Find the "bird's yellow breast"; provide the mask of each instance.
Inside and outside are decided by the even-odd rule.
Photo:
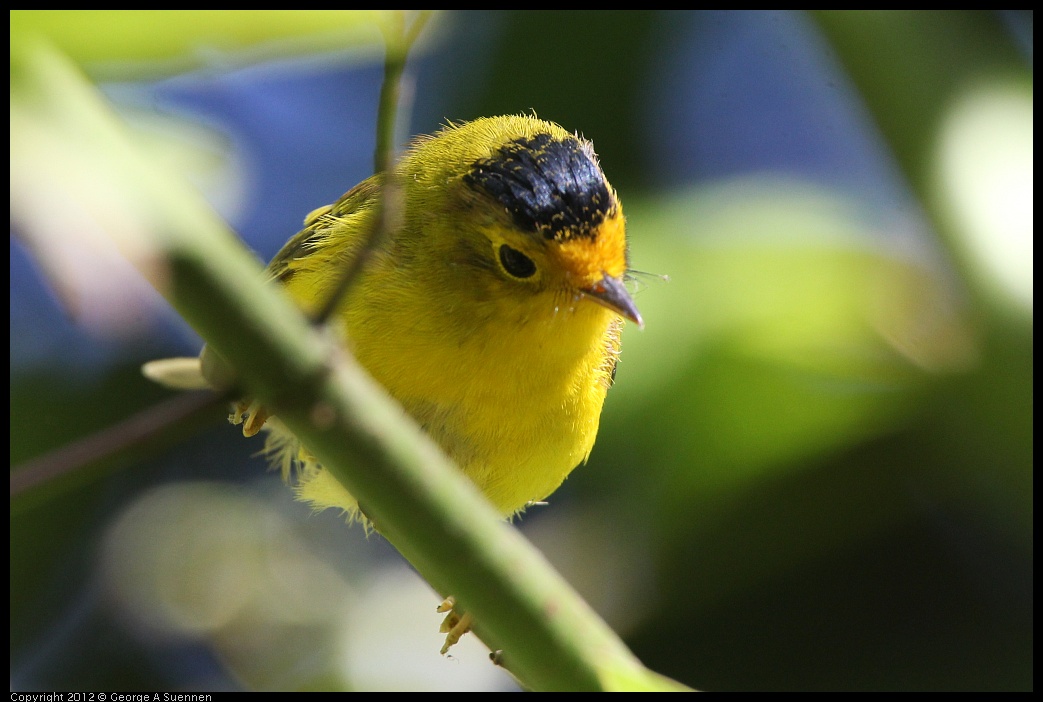
[[[339,314],[349,346],[359,361],[446,451],[503,514],[508,515],[551,493],[588,455],[594,443],[603,404],[619,348],[620,319],[605,308],[577,299],[556,300],[550,293],[533,298],[480,300],[458,295],[447,301],[410,277],[407,271],[391,268],[393,261],[385,257],[360,283],[358,290],[351,294]],[[291,293],[314,286],[307,276],[297,275],[287,285]]]

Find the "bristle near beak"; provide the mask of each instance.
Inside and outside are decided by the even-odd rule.
[[[605,275],[601,280],[586,288],[582,289],[582,293],[591,299],[637,324],[639,328],[643,328],[643,320],[635,304],[621,279]]]

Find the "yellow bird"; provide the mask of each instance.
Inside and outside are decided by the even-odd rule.
[[[625,220],[619,199],[603,173],[591,144],[557,125],[528,116],[502,116],[449,125],[435,135],[416,139],[394,167],[403,189],[401,226],[369,261],[332,316],[356,358],[446,452],[505,517],[551,494],[592,450],[606,393],[614,378],[624,318],[641,325],[641,317],[624,283],[628,268]],[[376,220],[384,175],[377,174],[356,186],[335,203],[308,214],[303,229],[272,259],[267,272],[307,311],[314,311],[330,299],[343,266],[352,261]],[[318,507],[337,507],[365,523],[355,500],[273,416],[244,401],[232,416],[247,436],[268,429],[266,450],[288,479],[295,477],[298,496]],[[151,363],[145,374],[163,380],[166,369]],[[208,368],[209,354],[204,348],[202,369]]]

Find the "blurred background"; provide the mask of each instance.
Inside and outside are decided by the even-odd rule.
[[[409,134],[434,132],[444,121],[531,111],[591,138],[627,212],[636,299],[647,327],[625,329],[622,360],[592,456],[548,502],[515,522],[650,668],[701,689],[1032,689],[1032,352],[1032,13],[557,12],[487,11],[436,14],[410,61],[412,109],[401,121]],[[437,596],[381,538],[300,504],[219,410],[172,438],[11,497],[11,689],[109,690],[365,689],[516,690],[473,636],[442,658]],[[268,261],[313,209],[333,201],[371,172],[382,57],[378,15],[347,12],[173,13],[12,11],[12,41],[42,30],[86,72],[157,163],[192,180],[261,260]],[[13,471],[173,397],[140,377],[141,362],[198,352],[202,342],[103,237],[92,195],[69,199],[25,173],[50,157],[29,149],[50,124],[20,118],[33,89],[12,68],[11,463]]]

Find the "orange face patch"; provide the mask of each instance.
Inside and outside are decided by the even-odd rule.
[[[625,230],[625,223],[621,208],[617,203],[610,216],[606,218],[588,235],[570,237],[551,245],[552,253],[557,257],[570,285],[579,290],[591,288],[605,277],[621,278],[627,269]]]

